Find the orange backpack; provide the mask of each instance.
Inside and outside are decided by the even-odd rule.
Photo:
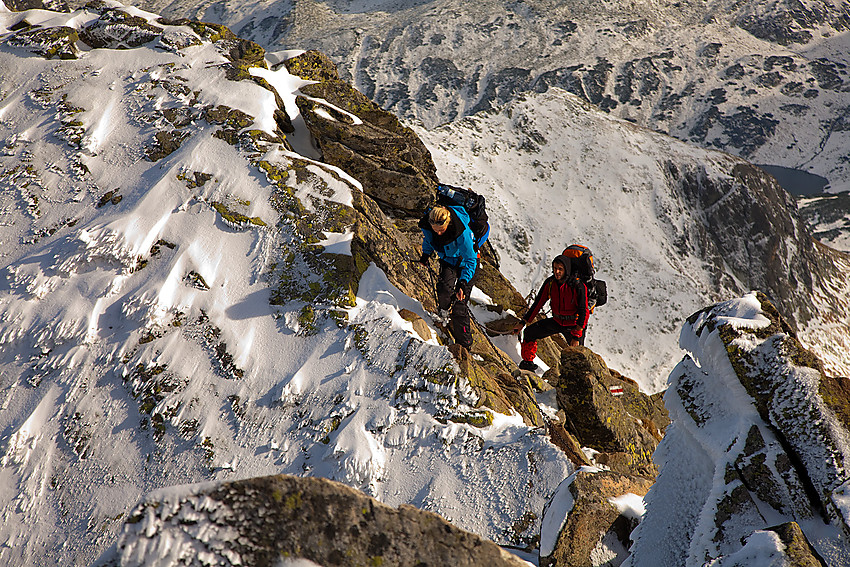
[[[588,247],[578,244],[573,244],[564,249],[562,255],[571,259],[571,268],[570,272],[574,275],[587,286],[588,294],[588,304],[592,314],[594,307],[604,305],[607,301],[607,284],[602,280],[596,279],[592,252]]]

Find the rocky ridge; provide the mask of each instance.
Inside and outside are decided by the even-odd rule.
[[[847,378],[835,378],[823,373],[821,362],[800,344],[790,326],[763,294],[753,293],[741,299],[720,303],[692,315],[682,332],[682,346],[694,355],[685,357],[672,375],[665,402],[673,422],[656,454],[661,471],[647,498],[646,529],[639,527],[628,565],[679,565],[718,561],[723,565],[745,564],[747,542],[762,530],[773,530],[789,538],[793,531],[804,535],[816,550],[813,561],[792,564],[836,565],[845,563],[850,555],[850,517],[845,496],[849,479],[845,462],[848,457]],[[671,503],[679,512],[675,518],[669,517]],[[790,561],[793,547],[786,550]]]
[[[528,564],[493,543],[458,529],[435,514],[404,505],[394,509],[344,485],[323,479],[276,476],[229,482],[213,487],[188,487],[182,490],[151,494],[130,514],[119,544],[122,567],[173,565],[185,558],[202,558],[206,565],[274,565],[282,561],[307,560],[312,565],[438,565],[521,567]],[[162,557],[160,550],[168,547],[167,557]]]

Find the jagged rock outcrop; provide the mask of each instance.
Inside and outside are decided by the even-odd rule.
[[[564,411],[566,420],[565,426],[570,433],[576,437],[581,445],[600,452],[595,458],[596,462],[623,474],[640,475],[653,479],[657,471],[652,459],[652,455],[668,422],[667,413],[658,396],[648,396],[639,391],[637,384],[609,370],[601,358],[585,347],[567,347],[562,352],[560,364],[560,374],[557,384],[557,396],[559,408]]]
[[[460,367],[461,374],[467,378],[479,397],[480,404],[502,413],[509,413],[516,409],[528,426],[543,427],[545,422],[534,396],[534,392],[530,385],[517,379],[506,371],[508,366],[513,366],[512,362],[490,345],[489,352],[483,351],[488,356],[480,364],[467,351],[458,345],[448,347],[454,355]],[[482,352],[481,348],[477,348],[474,343],[472,353]],[[501,356],[503,360],[496,359]]]
[[[846,464],[850,458],[846,440],[850,431],[850,385],[848,379],[824,375],[820,360],[800,344],[793,331],[765,295],[756,294],[763,315],[770,323],[753,329],[743,329],[720,322],[718,312],[699,312],[689,319],[697,336],[716,330],[725,347],[736,377],[752,399],[760,417],[772,430],[770,436],[754,427],[749,430],[743,452],[736,462],[736,470],[744,477],[744,485],[780,512],[786,512],[789,505],[800,506],[803,491],[816,496],[821,502],[808,502],[816,510],[821,507],[826,520],[839,519],[850,534],[850,519],[834,500],[834,495],[849,479]],[[763,437],[774,437],[782,449],[773,462],[757,453],[766,450],[768,444]],[[799,483],[784,483],[770,474],[771,468],[791,476],[793,470],[799,477]],[[783,485],[787,486],[789,498],[781,498]],[[769,491],[766,486],[772,480],[778,487]],[[801,510],[794,517],[807,514]]]
[[[630,534],[639,521],[641,510],[632,507],[651,489],[652,481],[643,477],[638,477],[587,467],[583,467],[563,482],[544,509],[544,531],[542,535],[539,564],[543,567],[619,566],[627,556],[627,551],[630,545]]]
[[[23,11],[31,9],[41,9],[59,11],[69,11],[69,5],[63,0],[47,0],[46,2],[42,0],[10,0],[4,1],[4,5],[10,10],[15,11]]]
[[[790,196],[770,175],[752,165],[742,164],[733,166],[730,178],[723,180],[711,179],[702,171],[685,168],[671,162],[666,164],[667,174],[680,187],[685,199],[704,214],[704,221],[695,226],[700,232],[693,236],[690,246],[702,249],[704,255],[713,257],[713,263],[728,270],[716,274],[718,286],[728,286],[727,278],[733,277],[747,289],[760,289],[772,297],[795,326],[804,324],[813,317],[814,304],[805,299],[813,294],[816,280],[828,278],[835,269],[834,260],[827,251],[818,248],[809,236],[789,240],[785,235],[806,235],[804,224],[796,214],[796,206]],[[835,298],[827,300],[840,309]]]
[[[127,49],[140,46],[159,38],[163,32],[163,28],[151,24],[145,19],[139,16],[133,16],[124,11],[118,10],[105,10],[101,17],[81,31],[80,40],[93,48]]]
[[[494,567],[524,565],[523,561],[491,542],[457,528],[435,514],[405,505],[395,509],[345,485],[324,479],[279,475],[205,486],[193,486],[149,495],[129,516],[117,547],[118,557],[113,564],[122,567],[150,565],[148,560],[167,548],[165,557],[178,560],[186,555],[203,559],[205,564],[222,566],[251,565],[276,565],[282,562],[304,559],[319,565],[357,566],[362,565],[444,565]]]
[[[838,239],[846,243],[850,238],[850,193],[840,193],[833,195],[821,195],[806,200],[799,205],[799,214],[811,227],[816,227],[813,231],[813,236],[822,242],[827,242]],[[841,249],[847,249],[846,245]]]
[[[848,379],[824,375],[820,361],[800,344],[790,326],[764,294],[754,292],[742,298],[717,304],[692,315],[682,332],[681,344],[690,354],[673,371],[665,398],[672,422],[654,456],[660,467],[659,478],[646,498],[648,511],[637,531],[630,561],[632,566],[669,566],[716,560],[722,565],[735,565],[747,553],[743,543],[754,534],[777,524],[777,518],[797,523],[817,553],[829,566],[850,562],[850,513],[846,499],[848,476]],[[793,539],[788,530],[783,530],[782,538]],[[676,519],[668,517],[676,509]]]
[[[366,193],[390,210],[398,210],[411,215],[421,214],[429,203],[437,180],[435,167],[428,151],[413,131],[401,124],[396,116],[383,110],[347,82],[340,80],[334,64],[324,55],[313,50],[283,62],[290,72],[304,79],[318,82],[301,87],[302,96],[296,98],[300,113],[318,144],[325,162],[339,167],[361,182]]]
[[[765,531],[775,533],[784,547],[785,548],[777,551],[783,555],[789,567],[829,567],[812,547],[810,543],[796,522],[789,522],[769,528]],[[730,562],[721,564],[725,567],[734,567],[733,563]]]

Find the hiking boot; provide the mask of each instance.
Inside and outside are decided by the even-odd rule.
[[[523,360],[519,363],[518,367],[523,370],[534,372],[538,369],[538,365],[532,361]]]

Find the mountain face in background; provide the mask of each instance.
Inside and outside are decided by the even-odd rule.
[[[850,116],[847,103],[850,3],[838,0],[806,0],[795,2],[728,1],[659,3],[627,2],[556,2],[548,0],[462,2],[458,0],[413,1],[264,1],[234,2],[146,0],[136,4],[168,14],[190,14],[200,19],[225,23],[241,35],[270,48],[315,48],[329,55],[360,91],[404,119],[417,119],[429,128],[508,102],[521,94],[561,87],[612,114],[704,147],[721,149],[758,163],[802,170],[826,178],[831,191],[850,190],[845,148],[850,144]]]

